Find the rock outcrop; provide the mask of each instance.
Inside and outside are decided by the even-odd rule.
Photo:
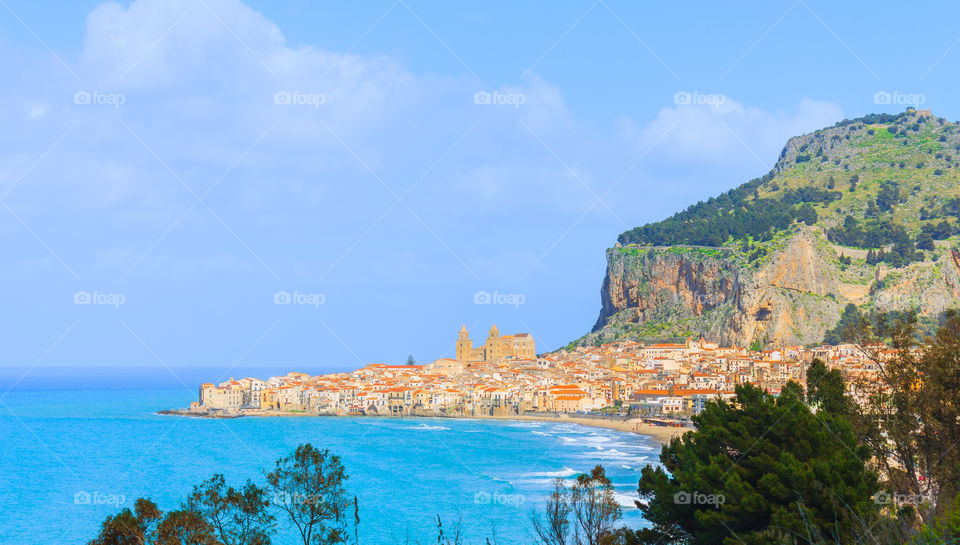
[[[945,247],[938,247],[935,259],[893,271],[860,270],[839,260],[845,249],[828,243],[818,228],[797,228],[773,252],[752,262],[732,248],[620,246],[607,249],[607,270],[601,293],[602,308],[594,329],[581,342],[607,342],[619,339],[657,340],[678,339],[701,334],[725,344],[748,346],[756,341],[775,346],[818,343],[836,323],[847,303],[887,310],[919,309],[923,316],[935,316],[951,307],[960,295],[960,253]]]
[[[592,332],[572,344],[607,342],[619,339],[666,340],[701,334],[726,344],[775,346],[820,343],[851,302],[863,313],[878,311],[918,311],[922,328],[929,332],[946,311],[960,304],[960,126],[927,112],[909,110],[899,114],[872,114],[789,139],[771,172],[657,222],[623,232],[616,247],[607,250],[607,270],[601,294],[602,309]],[[709,244],[723,247],[691,246],[687,244]]]

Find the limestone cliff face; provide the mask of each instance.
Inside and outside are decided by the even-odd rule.
[[[617,236],[622,245],[607,250],[607,271],[602,290],[602,310],[592,332],[574,343],[594,343],[622,339],[667,340],[698,334],[742,346],[759,341],[772,346],[822,342],[825,332],[834,328],[847,304],[856,304],[861,312],[918,310],[921,330],[932,331],[944,310],[960,307],[960,163],[955,152],[960,149],[960,125],[932,115],[929,111],[909,111],[898,114],[871,114],[789,139],[772,171],[657,222],[640,225]],[[693,247],[682,244],[714,244],[723,248]]]
[[[933,316],[953,305],[960,295],[960,253],[940,247],[933,259],[891,272],[875,267],[844,265],[839,258],[845,250],[829,244],[818,229],[803,227],[783,239],[771,253],[752,260],[731,248],[617,246],[607,250],[607,270],[601,293],[602,308],[594,329],[582,341],[594,342],[598,336],[602,342],[626,338],[645,340],[677,339],[700,334],[725,344],[746,346],[758,340],[775,346],[820,343],[826,331],[834,327],[847,303],[899,310],[919,308],[923,314]]]

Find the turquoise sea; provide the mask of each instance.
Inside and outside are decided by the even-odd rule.
[[[476,420],[296,417],[218,420],[156,415],[158,409],[185,406],[196,397],[185,389],[139,390],[16,390],[8,392],[0,404],[0,435],[3,441],[0,475],[0,544],[81,544],[94,537],[100,520],[142,496],[151,497],[163,509],[175,508],[193,485],[221,471],[229,483],[240,484],[248,478],[263,482],[262,472],[302,441],[340,453],[349,474],[348,490],[359,497],[361,544],[435,543],[437,514],[448,528],[461,516],[468,543],[482,543],[494,528],[501,543],[528,543],[529,511],[540,504],[554,476],[568,477],[602,463],[614,481],[627,525],[637,527],[644,524],[633,504],[640,467],[656,460],[660,447],[653,439],[609,430],[556,423]],[[292,529],[281,527],[276,543],[294,543]]]

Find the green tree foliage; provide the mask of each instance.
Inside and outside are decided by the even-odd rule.
[[[531,521],[537,543],[544,545],[605,545],[616,542],[618,535],[632,535],[632,531],[624,529],[616,530],[615,525],[622,515],[621,509],[614,496],[614,487],[601,465],[597,465],[588,473],[578,475],[572,486],[568,488],[562,479],[555,479],[554,489],[547,499],[543,513],[535,510],[531,512]]]
[[[534,509],[530,513],[531,522],[537,542],[542,545],[567,545],[570,538],[570,518],[571,510],[569,496],[569,491],[562,478],[556,478],[553,483],[555,487],[546,499],[545,506],[542,513]]]
[[[128,507],[115,515],[108,516],[101,524],[100,532],[96,538],[90,541],[87,545],[140,545],[146,543],[153,543],[156,538],[156,527],[161,518],[162,513],[153,502],[147,499],[141,498],[135,501],[133,512]]]
[[[222,545],[215,537],[213,528],[198,512],[187,509],[171,511],[164,515],[150,499],[139,498],[135,501],[134,510],[125,509],[116,515],[109,516],[102,522],[99,534],[89,545]]]
[[[270,545],[274,517],[268,513],[269,502],[265,500],[265,490],[248,481],[242,491],[226,486],[222,475],[218,474],[196,487],[181,508],[163,514],[152,501],[142,498],[136,500],[134,511],[126,509],[116,515],[110,516],[102,523],[100,534],[89,545]]]
[[[621,509],[614,497],[614,487],[601,465],[596,465],[590,473],[578,475],[576,481],[572,487],[570,497],[571,510],[573,514],[574,537],[577,545],[600,545],[605,537],[613,533],[615,524],[622,516]]]
[[[759,186],[771,180],[773,175],[767,174],[720,195],[698,203],[662,221],[634,228],[621,234],[617,240],[624,244],[634,243],[646,245],[674,245],[678,244],[719,246],[731,238],[737,239],[749,236],[757,240],[768,240],[774,232],[788,228],[793,221],[816,222],[816,212],[810,204],[827,203],[841,198],[843,193],[812,187],[784,190],[777,199],[759,197],[757,190]]]
[[[829,414],[844,417],[848,416],[851,410],[851,403],[846,394],[846,386],[842,372],[837,369],[828,369],[822,360],[815,358],[807,370],[807,402],[809,406]]]
[[[863,441],[873,449],[873,458],[881,473],[887,477],[884,486],[890,493],[930,499],[916,504],[916,513],[925,524],[947,512],[960,491],[960,407],[957,403],[957,393],[960,389],[960,317],[949,312],[946,322],[932,338],[920,339],[915,314],[882,318],[872,327],[864,327],[861,339],[862,349],[876,362],[885,390],[871,383],[857,384],[859,391],[870,402],[858,407],[854,419],[862,429]],[[892,358],[878,352],[877,340],[886,340],[893,345],[895,353]]]
[[[151,500],[141,498],[135,501],[134,510],[126,509],[105,519],[96,538],[87,545],[270,545],[275,531],[275,518],[270,512],[271,503],[267,499],[267,490],[248,480],[240,490],[228,486],[221,474],[217,474],[195,487],[179,509],[163,514]],[[298,530],[305,545],[323,545],[347,542],[345,510],[353,506],[355,543],[358,535],[359,513],[356,498],[348,500],[342,482],[348,478],[338,457],[304,443],[291,454],[276,461],[275,470],[267,474],[267,480],[277,499],[276,508],[287,515]]]
[[[845,307],[838,322],[835,327],[825,333],[823,341],[826,344],[834,345],[846,343],[852,343],[858,340],[866,319],[855,304],[849,302]]]
[[[888,212],[896,205],[904,202],[905,198],[897,183],[895,182],[884,182],[875,200],[876,207],[882,212]]]
[[[930,235],[931,238],[935,240],[942,240],[948,238],[955,233],[955,229],[951,226],[949,222],[945,220],[942,220],[937,223],[930,223],[924,224],[921,228],[921,233]]]
[[[326,449],[320,450],[308,443],[298,446],[294,453],[276,460],[274,471],[269,472],[266,477],[268,484],[274,493],[274,501],[300,533],[303,545],[343,543],[349,538],[346,529],[347,518],[346,513],[352,502],[345,493],[344,482],[348,477],[339,457]]]
[[[868,532],[878,508],[871,498],[877,489],[877,477],[864,466],[870,450],[860,446],[845,420],[824,410],[814,414],[805,404],[801,386],[790,381],[777,398],[750,385],[738,385],[734,401],[712,401],[702,413],[693,417],[697,430],[672,439],[659,456],[663,467],[644,467],[638,489],[642,501],[636,503],[653,527],[635,531],[640,543],[748,544],[791,543],[852,543],[855,536]]]
[[[814,225],[818,218],[818,214],[809,203],[804,203],[796,210],[796,219],[808,225]]]
[[[168,512],[158,526],[154,543],[158,545],[223,545],[215,537],[213,527],[200,515],[195,511],[184,509]]]
[[[828,232],[828,237],[831,241],[840,245],[867,248],[877,248],[901,240],[909,240],[909,236],[904,228],[888,219],[873,219],[862,223],[851,215],[847,215],[842,225],[832,228]]]
[[[227,486],[222,474],[217,474],[195,487],[186,502],[185,511],[197,514],[214,529],[223,545],[270,545],[273,531],[275,517],[269,513],[269,503],[266,490],[248,480],[243,489],[239,490]]]
[[[950,507],[942,514],[929,523],[923,525],[916,534],[910,539],[910,545],[941,545],[954,544],[960,541],[960,496],[958,496]]]
[[[916,245],[917,249],[927,250],[931,251],[935,249],[934,240],[933,236],[927,232],[922,232],[917,236]]]
[[[862,223],[851,215],[847,215],[842,225],[828,229],[828,240],[840,245],[867,248],[880,248],[880,250],[869,254],[867,260],[868,264],[875,264],[883,261],[894,267],[901,267],[924,259],[923,253],[916,250],[914,243],[902,225],[896,223],[889,219],[874,218]],[[890,251],[884,251],[882,247],[890,244],[894,245]]]

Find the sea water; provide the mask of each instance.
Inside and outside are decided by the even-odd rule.
[[[0,544],[81,544],[93,538],[105,516],[132,505],[137,497],[150,497],[164,510],[176,508],[194,485],[219,472],[235,487],[250,479],[261,484],[277,458],[289,453],[299,444],[308,442],[341,455],[347,474],[346,490],[358,499],[361,544],[436,543],[438,515],[448,536],[459,519],[467,543],[481,543],[495,531],[500,543],[530,542],[530,510],[542,505],[555,477],[571,479],[601,463],[616,486],[616,497],[623,507],[623,524],[636,528],[645,524],[633,504],[641,466],[656,462],[660,447],[654,439],[618,431],[549,422],[424,418],[290,417],[208,419],[158,415],[156,410],[186,406],[196,397],[188,390],[14,390],[0,400]],[[296,543],[296,533],[280,516],[276,544]]]

